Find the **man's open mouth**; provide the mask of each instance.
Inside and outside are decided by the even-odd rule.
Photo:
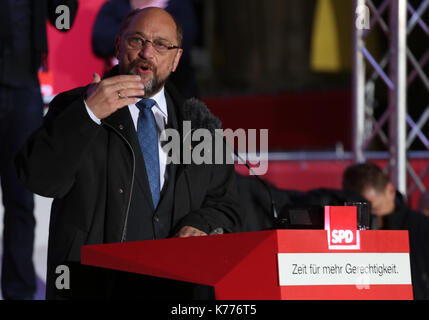
[[[144,73],[151,72],[152,70],[152,68],[150,64],[143,63],[145,64],[140,64],[138,65],[138,69],[140,73]]]

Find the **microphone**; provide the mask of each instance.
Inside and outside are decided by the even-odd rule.
[[[205,128],[209,130],[213,135],[218,134],[215,129],[222,129],[222,122],[217,117],[212,114],[204,102],[195,98],[189,98],[183,105],[183,115],[186,120],[190,120],[197,128]],[[223,135],[222,138],[227,147],[231,148],[236,157],[241,161],[258,181],[263,185],[267,192],[269,196],[271,204],[271,214],[270,219],[272,219],[274,224],[278,217],[278,213],[276,205],[271,191],[267,183],[256,174],[247,161],[242,158],[236,150],[232,146],[227,143]]]
[[[201,101],[195,98],[190,98],[185,101],[183,105],[183,116],[185,120],[190,120],[194,127],[199,128],[204,128],[209,130],[213,134],[217,133],[214,130],[222,128],[222,123],[220,119],[213,115],[205,104]]]

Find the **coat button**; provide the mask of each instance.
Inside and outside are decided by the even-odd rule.
[[[121,124],[118,126],[120,130],[123,130],[124,128],[125,127]]]
[[[124,193],[124,190],[121,188],[119,188],[119,193],[122,194]]]
[[[154,222],[159,222],[159,218],[156,216],[153,217]]]

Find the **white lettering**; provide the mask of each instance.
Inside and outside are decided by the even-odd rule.
[[[331,237],[332,235],[332,239],[331,242],[335,244],[339,243],[343,243],[343,241],[346,243],[352,243],[354,238],[353,232],[350,230],[332,230]]]

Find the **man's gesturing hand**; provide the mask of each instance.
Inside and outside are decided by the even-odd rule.
[[[87,91],[87,98],[85,101],[92,113],[99,119],[104,119],[119,109],[130,104],[135,104],[140,99],[132,97],[138,96],[142,97],[144,94],[144,88],[140,76],[132,75],[122,75],[116,76],[102,80],[100,78],[97,74],[94,74],[94,79]]]
[[[201,236],[205,236],[208,235],[204,232],[196,228],[189,226],[184,226],[176,233],[174,237],[184,237]]]

